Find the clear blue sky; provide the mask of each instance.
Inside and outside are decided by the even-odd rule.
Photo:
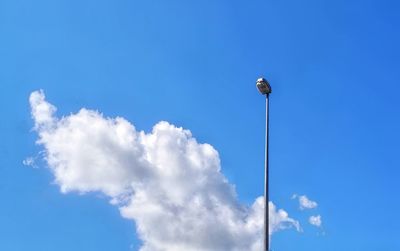
[[[82,251],[137,250],[139,245],[132,222],[121,218],[117,208],[110,206],[106,198],[73,194],[61,195],[50,173],[42,166],[37,170],[21,164],[26,157],[36,155],[42,148],[35,146],[36,135],[32,130],[28,98],[32,91],[43,88],[49,101],[58,107],[58,115],[67,115],[84,107],[98,110],[109,116],[121,116],[132,122],[139,129],[148,131],[158,121],[165,120],[191,130],[198,141],[212,144],[220,153],[223,172],[236,187],[240,200],[248,204],[263,193],[264,101],[255,88],[255,81],[261,74],[268,78],[273,88],[271,99],[271,196],[273,201],[302,223],[305,232],[285,231],[273,236],[273,250],[295,251],[310,250],[337,251],[400,251],[398,213],[400,209],[399,192],[400,164],[399,69],[400,63],[399,2],[394,0],[282,1],[160,1],[97,1],[6,0],[0,2],[0,110],[2,116],[0,150],[0,250],[15,251]],[[290,198],[293,193],[306,194],[319,203],[319,207],[312,212],[301,212]],[[307,216],[318,213],[322,215],[325,235],[321,237],[320,230],[306,224]]]

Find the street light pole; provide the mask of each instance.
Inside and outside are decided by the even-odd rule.
[[[265,175],[264,198],[265,210],[264,213],[264,251],[269,251],[269,95],[272,90],[270,85],[267,80],[263,78],[259,78],[256,83],[258,89],[261,94],[266,96],[266,121],[265,144]]]
[[[264,250],[269,251],[269,94],[266,94],[266,121],[265,142],[265,186],[264,190],[265,204],[264,225],[265,233],[264,239],[265,238]]]

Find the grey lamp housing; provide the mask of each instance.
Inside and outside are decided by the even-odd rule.
[[[260,93],[264,95],[269,95],[272,91],[271,87],[268,81],[264,78],[261,78],[257,79],[256,85]]]

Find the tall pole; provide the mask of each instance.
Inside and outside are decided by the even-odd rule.
[[[269,251],[269,94],[266,94],[266,121],[265,142],[265,188],[264,192],[265,204],[264,227],[265,232],[264,235],[264,250]]]
[[[261,94],[266,95],[266,120],[265,143],[265,170],[264,203],[265,207],[264,216],[264,246],[263,251],[269,251],[270,244],[269,241],[269,95],[272,91],[268,81],[263,78],[258,78],[256,85]]]

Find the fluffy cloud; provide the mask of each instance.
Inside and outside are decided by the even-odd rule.
[[[306,195],[297,196],[296,194],[292,196],[292,199],[294,199],[298,198],[299,204],[299,206],[301,210],[308,209],[313,209],[317,207],[318,205],[318,203],[309,199]]]
[[[294,227],[295,227],[297,231],[302,231],[299,222],[290,218],[289,217],[287,212],[282,209],[277,210],[276,206],[271,202],[269,202],[269,212],[270,218],[269,216],[270,224],[270,230],[272,233],[289,228]]]
[[[243,205],[238,201],[233,185],[229,183],[221,172],[219,153],[210,145],[197,142],[189,131],[165,122],[160,122],[154,126],[150,133],[139,131],[124,118],[108,118],[96,111],[81,109],[78,113],[60,118],[55,117],[56,108],[46,101],[42,90],[31,93],[30,100],[32,115],[39,138],[37,143],[43,146],[47,163],[62,193],[73,192],[84,194],[90,192],[100,192],[109,197],[111,202],[119,208],[122,216],[135,221],[138,234],[143,242],[142,251],[219,251],[223,250],[240,251],[257,251],[262,249],[262,238],[264,199],[259,196],[251,206]],[[273,203],[269,202],[271,233],[288,228],[300,229],[299,223],[289,217],[283,209],[278,210]]]
[[[322,223],[322,220],[320,215],[315,215],[317,216],[310,216],[309,219],[309,223],[312,225],[319,227],[321,227]]]

